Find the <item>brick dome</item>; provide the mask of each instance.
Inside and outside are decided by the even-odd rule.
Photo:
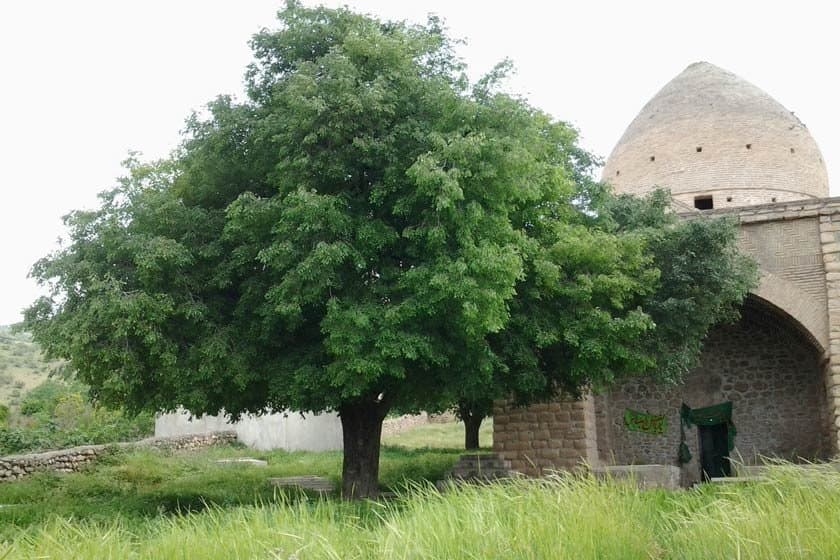
[[[689,66],[660,90],[645,106],[629,126],[607,160],[602,178],[613,186],[618,193],[643,194],[658,186],[670,189],[678,205],[693,208],[717,208],[827,197],[829,192],[826,168],[818,147],[804,124],[792,113],[760,89],[731,73],[704,61]]]

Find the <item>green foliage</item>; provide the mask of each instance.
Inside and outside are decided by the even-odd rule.
[[[704,339],[710,327],[718,323],[737,320],[739,307],[748,291],[758,285],[757,264],[737,250],[737,224],[729,218],[707,219],[679,219],[669,211],[670,198],[665,192],[657,191],[642,199],[625,195],[609,200],[604,213],[605,220],[612,220],[617,232],[631,232],[644,237],[660,277],[656,290],[642,305],[657,326],[644,340],[643,348],[654,360],[653,373],[662,379],[676,381],[695,365]]]
[[[21,402],[20,412],[25,415],[30,416],[39,416],[45,420],[51,417],[60,398],[73,390],[64,383],[52,380],[48,380],[28,392]],[[77,386],[76,390],[80,390]]]
[[[291,2],[280,14],[281,32],[260,32],[252,41],[257,59],[248,73],[248,101],[237,103],[222,97],[210,105],[210,118],[189,121],[189,136],[176,159],[155,164],[128,161],[129,174],[118,188],[103,195],[99,210],[73,213],[66,219],[72,235],[69,247],[37,263],[32,274],[53,287],[53,297],[41,299],[27,311],[27,325],[52,355],[68,357],[101,401],[142,409],[168,409],[182,404],[196,413],[259,411],[267,407],[322,410],[386,395],[389,405],[437,407],[454,380],[449,373],[467,353],[482,366],[469,380],[479,386],[494,363],[484,337],[505,327],[510,303],[531,247],[523,219],[539,220],[546,204],[555,216],[571,216],[574,185],[564,167],[574,149],[575,132],[521,102],[486,88],[470,92],[438,22],[423,27],[381,22],[343,10],[307,9]]]
[[[10,411],[8,406],[0,404],[0,429],[7,427],[9,419]]]
[[[69,214],[70,244],[34,265],[33,276],[53,290],[26,310],[26,326],[53,357],[67,358],[100,402],[127,406],[131,411],[172,409],[182,404],[194,413],[339,409],[346,426],[372,433],[389,409],[438,409],[462,399],[486,402],[504,389],[527,401],[604,385],[621,376],[666,368],[667,376],[686,367],[705,330],[742,298],[748,282],[726,284],[727,260],[708,267],[707,254],[728,254],[732,235],[698,226],[689,232],[665,220],[663,206],[643,207],[658,222],[636,225],[590,177],[594,159],[577,146],[577,131],[498,89],[506,64],[471,87],[439,21],[431,19],[425,27],[381,21],[343,9],[307,8],[290,1],[279,14],[280,30],[259,32],[251,42],[256,59],[247,72],[247,100],[220,97],[209,105],[207,117],[192,116],[182,148],[169,160],[145,164],[131,158],[119,187],[102,195],[99,209]],[[719,272],[719,302],[708,307],[691,305],[689,285],[711,270]],[[698,310],[702,320],[685,331],[692,337],[671,365],[654,354],[681,345],[674,336]],[[694,251],[697,263],[678,258],[697,241],[717,243],[712,250]]]
[[[150,435],[153,431],[153,414],[146,412],[131,417],[118,410],[109,410],[90,402],[87,396],[87,388],[78,382],[70,384],[55,380],[48,380],[27,393],[21,401],[19,414],[10,414],[7,427],[0,421],[0,455],[70,447],[78,445],[134,440]]]

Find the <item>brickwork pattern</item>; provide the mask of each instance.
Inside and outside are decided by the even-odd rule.
[[[759,187],[755,188],[727,188],[721,189],[705,188],[700,190],[672,192],[673,198],[685,209],[691,210],[695,209],[695,197],[711,196],[714,209],[728,209],[768,203],[783,203],[804,200],[802,199],[817,200],[813,195],[792,190],[775,189],[767,187]],[[641,194],[649,190],[636,189]]]
[[[740,231],[740,247],[756,259],[761,269],[770,272],[795,284],[803,291],[822,303],[824,309],[826,299],[825,282],[822,259],[818,219],[814,217],[800,219],[742,224]]]
[[[819,217],[820,240],[822,244],[822,253],[825,273],[827,297],[827,314],[829,345],[828,359],[824,365],[826,388],[830,402],[830,409],[833,413],[827,421],[827,428],[831,434],[835,453],[840,449],[840,213],[831,213],[827,212]]]
[[[707,63],[697,63],[692,65],[666,85],[646,105],[630,125],[607,160],[602,177],[621,193],[642,194],[658,186],[669,188],[677,200],[692,208],[697,195],[713,195],[715,209],[829,196],[827,172],[819,149],[805,126],[790,112],[764,92],[735,75]]]
[[[677,464],[677,451],[680,440],[679,408],[683,401],[694,409],[729,401],[733,401],[733,420],[737,429],[735,456],[747,464],[757,464],[760,456],[771,456],[797,460],[800,456],[809,459],[826,459],[830,453],[829,436],[824,429],[828,413],[819,352],[794,329],[769,313],[748,304],[739,323],[719,327],[712,331],[706,341],[699,366],[686,377],[684,384],[678,386],[641,381],[631,381],[616,387],[598,405],[606,406],[607,428],[611,445],[601,460],[614,464]],[[668,431],[663,436],[630,431],[624,426],[623,415],[626,408],[667,415]],[[695,459],[685,468],[686,482],[699,480],[699,445],[697,429],[687,431],[687,443]]]
[[[598,460],[594,400],[590,397],[581,400],[559,401],[523,407],[515,407],[510,402],[499,401],[494,408],[493,450],[503,461],[508,461],[511,469],[526,475],[537,476],[553,470],[577,468],[584,462],[595,464]]]
[[[708,341],[700,369],[690,375],[685,387],[678,389],[637,382],[592,399],[593,409],[586,411],[577,403],[554,403],[519,410],[500,402],[495,412],[494,448],[517,470],[534,475],[550,468],[573,468],[583,459],[591,463],[660,462],[675,463],[679,434],[678,409],[683,399],[694,408],[731,400],[735,403],[735,421],[739,431],[736,447],[745,460],[754,460],[756,453],[794,457],[825,457],[838,452],[840,435],[840,197],[812,201],[782,202],[735,209],[682,214],[687,219],[733,214],[743,227],[742,248],[756,257],[763,270],[762,280],[741,324],[719,328]],[[664,437],[625,432],[615,424],[622,421],[624,407],[656,413],[669,409],[670,432]],[[688,437],[695,457],[699,456],[695,432]],[[700,470],[694,462],[684,470],[695,478]]]

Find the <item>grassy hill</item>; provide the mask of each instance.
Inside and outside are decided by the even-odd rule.
[[[40,349],[27,333],[12,333],[9,326],[0,326],[0,403],[12,406],[17,406],[22,395],[45,380],[50,372],[57,364],[48,362],[44,359]]]

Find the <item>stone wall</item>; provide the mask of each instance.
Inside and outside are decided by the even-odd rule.
[[[440,414],[430,414],[424,411],[417,414],[409,414],[386,418],[383,422],[382,431],[382,435],[395,435],[417,427],[429,424],[441,424],[455,422],[459,421],[453,411],[447,411]]]
[[[150,447],[169,450],[188,450],[217,445],[229,444],[236,441],[236,432],[226,431],[207,434],[178,436],[162,438],[150,438],[134,442],[125,442],[110,444],[81,446],[68,449],[29,454],[0,457],[0,482],[17,480],[39,471],[48,471],[64,473],[76,472],[93,463],[100,457],[118,449],[134,447]]]
[[[718,327],[711,332],[705,343],[700,365],[688,375],[683,384],[678,386],[633,380],[618,386],[598,402],[599,411],[605,417],[607,444],[600,446],[601,459],[610,464],[677,464],[677,452],[680,441],[679,407],[684,402],[692,408],[700,408],[728,401],[733,402],[733,421],[737,430],[733,457],[747,464],[759,464],[761,455],[791,459],[826,459],[830,454],[829,435],[825,429],[828,413],[819,352],[795,330],[771,314],[747,304],[740,323]],[[623,415],[627,408],[667,417],[667,434],[658,435],[629,431],[624,424]],[[699,478],[699,442],[697,429],[686,431],[686,441],[694,458],[685,468],[684,475],[688,484]]]
[[[690,219],[731,214],[741,225],[741,248],[757,259],[763,276],[740,325],[719,328],[706,343],[702,367],[690,376],[684,389],[665,388],[645,383],[629,383],[593,400],[593,427],[582,430],[596,432],[596,460],[588,448],[578,454],[563,431],[582,432],[580,426],[569,426],[570,416],[562,412],[551,420],[554,409],[512,409],[502,405],[496,410],[494,439],[498,450],[519,470],[534,473],[553,467],[567,468],[582,459],[594,464],[598,459],[606,464],[660,462],[675,464],[679,433],[678,409],[683,399],[694,409],[728,400],[734,401],[734,421],[739,431],[735,448],[745,461],[754,461],[757,453],[788,457],[824,458],[838,452],[840,435],[840,198],[779,203],[682,215]],[[668,414],[669,432],[663,437],[622,431],[624,408]],[[687,435],[694,457],[699,455],[696,429]],[[700,473],[695,462],[685,468],[689,479]]]
[[[828,359],[825,365],[826,390],[828,394],[830,416],[827,421],[828,429],[832,435],[833,450],[837,452],[840,448],[840,388],[840,212],[836,206],[832,208],[826,208],[820,216],[819,228],[825,274],[827,298],[828,348]]]
[[[494,422],[493,449],[503,461],[508,461],[512,470],[531,476],[538,476],[550,471],[560,469],[573,469],[584,463],[595,464],[598,460],[594,400],[589,397],[581,400],[559,401],[523,407],[517,407],[508,402],[500,401],[494,405]]]
[[[386,418],[383,422],[382,429],[382,436],[394,435],[419,426],[430,423],[429,416],[425,411],[418,414],[410,414]]]

